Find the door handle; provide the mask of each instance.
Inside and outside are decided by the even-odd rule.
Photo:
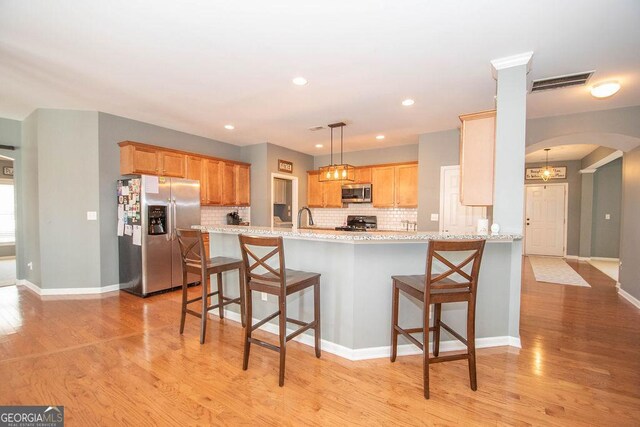
[[[167,218],[168,222],[167,227],[168,231],[165,237],[167,241],[171,241],[172,240],[173,230],[173,215],[171,211],[171,199],[169,198],[167,199],[168,203],[167,209],[168,207]]]
[[[177,229],[177,206],[175,198],[174,197],[172,202],[173,206],[173,233],[172,240],[175,240],[177,236],[176,227]]]

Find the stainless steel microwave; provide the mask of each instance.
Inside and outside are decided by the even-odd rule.
[[[372,188],[371,184],[352,184],[348,185],[342,185],[342,203],[372,203]]]

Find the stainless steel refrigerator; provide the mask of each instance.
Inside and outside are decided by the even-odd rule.
[[[175,228],[189,228],[200,223],[200,185],[198,181],[176,178],[141,175],[131,175],[117,180],[118,215],[119,274],[121,289],[145,297],[151,294],[168,290],[182,285],[182,274],[180,253]],[[188,283],[199,281],[199,276],[189,273]]]

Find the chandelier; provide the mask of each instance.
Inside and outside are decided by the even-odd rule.
[[[331,132],[331,151],[330,164],[319,168],[319,176],[318,178],[320,182],[333,181],[339,181],[354,182],[354,167],[343,162],[343,128],[347,125],[341,121],[337,123],[329,124],[328,126]],[[340,128],[340,164],[334,164],[333,159],[333,132],[334,128]]]
[[[540,175],[543,181],[547,181],[551,178],[552,178],[554,174],[553,169],[549,168],[548,159],[548,154],[550,150],[550,148],[543,149],[546,153],[546,161],[544,169],[541,171]]]

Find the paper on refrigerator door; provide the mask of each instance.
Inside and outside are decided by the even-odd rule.
[[[143,185],[147,194],[158,194],[159,192],[159,181],[157,176],[146,176],[146,175],[142,177],[143,179]]]
[[[141,240],[142,236],[141,227],[140,225],[133,225],[133,244],[136,245],[141,246]]]
[[[132,225],[128,224],[127,223],[124,227],[124,234],[131,236],[133,232],[132,229]]]
[[[122,220],[124,217],[124,204],[118,204],[118,214],[117,218],[120,220]]]
[[[117,236],[123,236],[124,234],[124,223],[122,219],[118,219],[117,228]]]

